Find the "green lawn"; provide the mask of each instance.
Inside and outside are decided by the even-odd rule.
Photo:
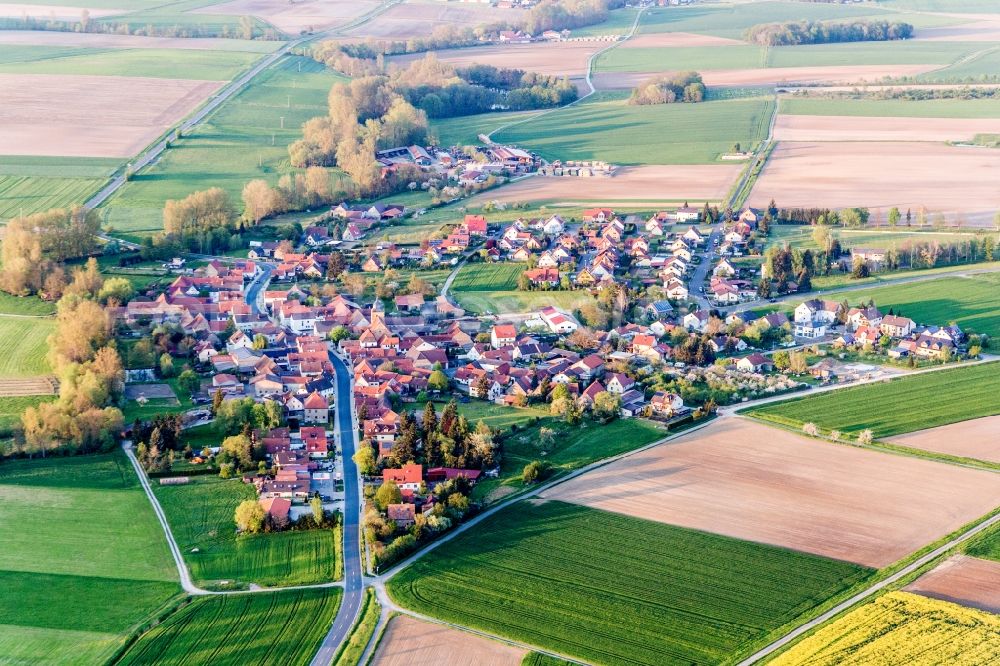
[[[729,46],[681,47],[664,48],[646,47],[613,49],[599,56],[594,63],[594,72],[644,72],[731,69],[748,69],[764,67],[765,50],[760,46],[746,44]]]
[[[121,164],[121,160],[96,158],[58,158],[15,156],[2,156],[0,160],[0,220],[82,203],[101,187],[111,173]]]
[[[563,291],[456,291],[453,295],[460,306],[472,312],[483,313],[520,313],[538,310],[546,306],[551,305],[570,313],[594,299],[589,292],[581,290]]]
[[[255,79],[253,84],[223,105],[204,123],[198,126],[166,152],[156,165],[136,176],[105,205],[109,221],[115,229],[133,232],[152,232],[162,230],[162,210],[166,200],[182,198],[194,191],[216,185],[227,191],[239,208],[242,188],[251,179],[262,178],[274,184],[283,174],[297,171],[289,165],[287,146],[300,137],[302,122],[327,112],[327,96],[333,83],[344,80],[311,59],[291,56],[282,59]]]
[[[779,111],[784,114],[801,115],[822,115],[884,117],[982,118],[1000,118],[1000,100],[992,99],[974,99],[904,100],[894,99],[888,100],[866,99],[816,98],[786,97],[780,100]]]
[[[452,284],[452,290],[459,291],[508,291],[517,289],[518,279],[523,271],[527,268],[524,264],[516,263],[467,263],[461,268]]]
[[[480,421],[494,429],[508,430],[511,425],[521,425],[533,418],[540,418],[548,416],[548,410],[542,407],[536,407],[514,408],[472,398],[468,403],[458,403],[459,413],[465,416],[467,420],[473,427]],[[416,413],[422,413],[425,407],[426,402],[417,402],[405,407]],[[438,415],[444,409],[447,403],[446,401],[434,401]]]
[[[191,664],[239,665],[280,663],[288,666],[309,664],[333,620],[341,600],[342,590],[330,588],[228,596],[198,597],[169,617],[166,621],[147,632],[120,657],[116,664],[152,664],[185,666]]]
[[[694,104],[678,104],[643,106],[629,106],[622,94],[601,93],[580,104],[507,129],[494,136],[495,140],[514,143],[536,150],[548,159],[577,160],[601,159],[621,165],[652,164],[697,164],[714,163],[737,142],[750,147],[765,136],[773,101],[767,98],[710,101]]]
[[[106,660],[133,629],[178,593],[177,575],[162,531],[128,461],[121,452],[109,455],[12,461],[0,464],[0,584],[4,590],[0,600],[0,660],[11,663],[100,663]]]
[[[175,78],[216,81],[229,81],[260,58],[260,54],[226,50],[163,49],[138,48],[134,49],[96,49],[11,45],[0,45],[0,72],[11,74],[57,74]]]
[[[257,497],[252,487],[237,480],[221,480],[215,476],[193,477],[188,485],[164,486],[155,485],[154,489],[195,580],[208,585],[218,585],[222,581],[230,581],[231,585],[257,584],[271,586],[297,585],[328,582],[334,580],[339,553],[338,530],[289,531],[259,535],[237,536],[233,518],[236,507],[241,501]]]
[[[553,501],[527,500],[503,510],[426,555],[388,582],[388,591],[397,603],[422,613],[539,646],[597,664],[644,664],[657,665],[731,662],[762,643],[779,628],[867,577],[871,571],[857,565]]]
[[[41,375],[49,372],[50,368],[46,358],[48,350],[47,338],[55,329],[55,320],[48,318],[20,318],[0,316],[0,377],[21,377]]]
[[[991,363],[931,372],[884,382],[853,387],[766,405],[748,411],[751,416],[794,427],[811,422],[823,430],[836,429],[853,435],[870,428],[876,437],[887,437],[976,418],[1000,414],[1000,405],[995,398],[1000,386],[1000,364]]]

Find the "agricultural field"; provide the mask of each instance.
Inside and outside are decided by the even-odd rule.
[[[931,65],[941,67],[955,62],[982,49],[982,44],[958,41],[952,42],[935,42],[915,40],[822,44],[772,47],[767,50],[767,67],[843,66],[864,65]]]
[[[883,247],[900,249],[910,242],[935,242],[946,244],[981,240],[982,236],[971,232],[931,231],[920,231],[902,226],[893,229],[886,226],[887,210],[872,211],[872,221],[879,215],[881,228],[863,229],[833,229],[833,235],[845,248],[858,247]],[[782,245],[786,243],[795,248],[817,251],[819,247],[814,241],[812,235],[814,228],[810,225],[777,224],[770,227],[767,239],[767,245]]]
[[[889,437],[1000,413],[1000,407],[991,396],[1000,386],[1000,374],[997,363],[990,363],[906,376],[886,382],[868,384],[770,404],[751,409],[749,415],[761,419],[795,427],[807,422],[815,423],[822,430],[836,429],[853,436],[865,429],[871,429],[876,438]],[[885,409],[872,409],[873,405],[892,406]],[[937,399],[943,395],[949,396],[948,400]]]
[[[984,50],[982,55],[960,62],[948,67],[923,74],[918,79],[923,82],[968,82],[972,83],[984,81],[995,81],[997,73],[1000,69],[1000,52],[994,50],[988,52]],[[980,43],[979,47],[986,46]]]
[[[262,664],[278,662],[292,666],[309,664],[334,618],[341,600],[342,592],[337,587],[254,594],[196,597],[161,623],[141,636],[115,663],[120,665],[143,664],[183,665],[208,663],[219,664]]]
[[[594,663],[671,664],[718,663],[748,652],[780,627],[809,612],[819,600],[835,596],[868,577],[872,571],[851,564],[557,502],[528,499],[497,513],[428,554],[388,581],[388,591],[395,601],[418,612],[536,645]]]
[[[779,142],[849,141],[858,142],[890,141],[939,142],[974,142],[978,136],[991,134],[1000,130],[1000,119],[914,118],[804,115],[779,115],[776,120],[773,136]]]
[[[108,659],[134,629],[181,592],[163,533],[126,457],[120,452],[105,455],[11,461],[0,464],[0,559],[0,583],[5,591],[0,597],[0,654],[16,663],[100,663]]]
[[[912,592],[928,597],[994,613],[1000,612],[1000,563],[993,561],[960,555],[953,555],[946,560],[905,587],[905,591]]]
[[[515,68],[543,75],[579,78],[586,74],[588,61],[591,55],[608,45],[606,42],[590,41],[573,42],[539,42],[527,44],[492,45],[438,50],[433,53],[439,60],[457,67],[466,67],[473,64],[484,64],[502,68]],[[424,52],[390,57],[389,62],[404,66],[415,60],[425,58]],[[581,82],[581,95],[588,89]]]
[[[165,512],[195,580],[210,586],[229,580],[227,587],[242,586],[252,583],[267,586],[283,586],[330,582],[335,578],[339,553],[338,530],[289,531],[256,535],[236,536],[233,518],[235,508],[242,500],[256,498],[252,487],[237,480],[222,480],[212,476],[194,477],[188,485],[154,486],[154,490]]]
[[[41,403],[52,400],[53,396],[2,396],[0,400],[0,442],[11,437],[16,429],[20,429],[21,423],[21,416],[26,408],[30,406],[36,406]],[[0,445],[0,455],[5,455],[4,447]]]
[[[193,10],[192,15],[203,14],[230,15],[237,17],[251,15],[272,25],[288,35],[297,36],[305,32],[324,30],[347,23],[356,18],[379,7],[377,0],[364,0],[347,3],[333,3],[316,0],[292,3],[281,0],[230,0]]]
[[[689,165],[714,163],[736,143],[749,147],[765,137],[774,100],[763,98],[709,101],[697,104],[680,104],[649,106],[629,106],[624,95],[616,93],[600,93],[579,104],[506,129],[493,136],[494,140],[518,144],[532,149],[549,159],[574,160],[602,160],[621,165]]]
[[[55,315],[55,303],[42,300],[36,296],[22,297],[14,296],[5,292],[0,292],[0,315],[5,314],[12,314],[42,316]]]
[[[891,592],[835,620],[799,643],[770,663],[776,666],[790,666],[808,663],[814,666],[830,666],[847,663],[863,666],[891,663],[903,663],[913,666],[930,666],[940,664],[967,666],[991,663],[1000,651],[1000,616],[904,592]]]
[[[461,268],[452,284],[451,289],[455,291],[508,291],[517,289],[518,279],[521,274],[526,268],[523,264],[506,262],[508,263],[467,263]]]
[[[987,416],[895,436],[885,439],[890,443],[908,448],[985,461],[1000,464],[1000,439],[997,435],[1000,431],[1000,416]]]
[[[479,134],[490,132],[502,125],[538,114],[538,111],[523,111],[521,112],[496,112],[449,118],[433,119],[431,123],[431,131],[438,139],[438,143],[443,146],[462,145],[475,145],[479,143]]]
[[[969,469],[927,460],[823,442],[742,419],[723,419],[699,430],[585,473],[544,492],[541,497],[801,551],[877,568],[885,567],[995,508],[1000,480],[993,472]]]
[[[595,60],[594,71],[603,73],[618,72],[697,71],[724,69],[746,69],[766,66],[765,57],[767,52],[760,46],[744,43],[722,46],[709,45],[705,46],[676,47],[666,50],[661,47],[619,47],[602,54]]]
[[[789,115],[845,116],[909,118],[1000,119],[1000,103],[992,99],[939,99],[935,100],[859,99],[785,96],[779,100],[779,113]]]
[[[396,4],[373,19],[346,31],[346,35],[353,38],[367,38],[404,40],[415,37],[427,37],[438,25],[450,25],[464,27],[474,27],[487,23],[515,21],[523,17],[519,10],[498,8],[482,3],[442,3],[431,0],[412,0],[407,2]]]
[[[46,358],[48,351],[47,337],[54,331],[55,323],[54,319],[40,318],[24,318],[5,316],[0,316],[0,378],[37,376],[48,373],[50,368]]]
[[[188,50],[235,51],[264,54],[273,52],[282,46],[282,42],[220,38],[146,37],[148,36],[94,33],[60,32],[34,30],[5,30],[0,33],[0,44],[9,45],[57,47],[73,47],[81,49],[120,49],[143,48]]]
[[[306,120],[326,112],[329,89],[335,82],[344,80],[320,64],[305,57],[288,57],[281,60],[259,76],[252,85],[225,103],[205,122],[194,128],[155,164],[138,175],[104,205],[109,223],[119,231],[150,233],[162,230],[162,210],[166,200],[182,198],[205,186],[206,181],[227,191],[234,202],[239,202],[242,188],[250,179],[263,178],[274,184],[284,174],[296,171],[289,165],[287,146],[301,136],[301,126]]]
[[[467,664],[487,664],[491,666],[520,666],[527,653],[526,650],[445,626],[424,621],[405,615],[398,615],[390,620],[372,657],[372,663],[382,666],[463,666]]]
[[[121,164],[120,160],[92,158],[56,158],[16,156],[0,156],[0,220],[82,203],[101,187],[110,175]]]

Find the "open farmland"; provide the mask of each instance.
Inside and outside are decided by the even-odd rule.
[[[863,99],[785,96],[780,100],[779,114],[786,115],[849,116],[903,118],[1000,119],[1000,102],[993,99],[943,99],[927,100]]]
[[[616,72],[695,71],[703,72],[712,70],[743,69],[756,66],[764,66],[765,48],[747,43],[738,43],[734,45],[718,46],[714,45],[682,47],[676,47],[665,50],[661,47],[638,47],[634,45],[610,50],[596,57],[594,70],[601,73]]]
[[[945,561],[907,586],[905,590],[929,597],[995,613],[1000,612],[1000,563],[956,554]]]
[[[917,211],[924,207],[932,213],[943,212],[950,219],[960,217],[977,224],[991,224],[996,211],[1000,208],[1000,191],[991,175],[1000,169],[1000,152],[938,144],[899,141],[855,143],[782,142],[777,144],[750,195],[756,201],[774,199],[789,207],[811,206],[822,200],[824,206],[835,208],[859,206],[888,209],[893,206]]]
[[[483,24],[499,22],[513,22],[524,18],[523,10],[498,8],[482,3],[443,3],[432,0],[417,0],[396,4],[370,21],[346,32],[350,37],[402,40],[413,38],[428,37],[437,26],[444,25],[467,27],[476,27]]]
[[[871,429],[877,438],[912,432],[1000,413],[1000,405],[993,398],[994,392],[1000,389],[1000,364],[990,363],[905,376],[891,381],[867,384],[766,405],[750,410],[751,416],[797,427],[811,421],[822,429],[837,429],[850,434],[856,434],[865,429]],[[883,405],[885,409],[872,409],[872,405]],[[950,396],[946,401],[938,398],[944,395]]]
[[[746,68],[709,70],[700,72],[706,86],[772,86],[802,84],[843,84],[878,81],[887,77],[914,76],[937,69],[937,65],[824,65],[792,67]],[[593,77],[594,86],[600,90],[629,90],[650,77],[666,70],[657,70],[642,72],[612,72],[596,73]]]
[[[330,2],[322,0],[300,0],[296,2],[288,2],[284,0],[232,0],[193,10],[192,14],[218,14],[238,16],[254,16],[269,23],[288,35],[297,36],[301,33],[323,30],[345,23],[377,8],[380,3],[376,0],[355,0],[351,2]]]
[[[0,220],[82,203],[103,185],[110,173],[122,163],[119,159],[12,156],[0,156]]]
[[[0,74],[0,89],[5,90],[5,103],[0,106],[0,154],[87,157],[131,157],[170,126],[192,110],[220,86],[219,82],[144,77],[98,76],[40,74]]]
[[[525,266],[515,263],[468,263],[460,269],[451,287],[455,291],[505,291],[517,289],[518,279]]]
[[[0,378],[11,377],[26,377],[44,374],[51,370],[46,358],[48,350],[47,338],[54,331],[54,319],[8,317],[0,316]]]
[[[882,141],[972,141],[977,134],[991,134],[1000,132],[1000,119],[903,118],[889,117],[827,116],[813,115],[779,115],[775,123],[774,138],[778,141],[813,142],[826,141],[846,142],[851,141],[863,142]]]
[[[496,141],[513,143],[530,148],[550,159],[571,160],[602,160],[621,165],[713,164],[737,142],[749,147],[765,137],[773,103],[769,98],[758,98],[709,101],[697,104],[679,104],[631,107],[620,94],[596,95],[580,104],[550,113],[500,131],[492,137]]]
[[[938,427],[921,430],[888,438],[888,442],[909,448],[924,450],[955,456],[1000,463],[1000,416],[988,416]]]
[[[74,6],[69,6],[46,2],[36,3],[31,2],[21,3],[0,3],[0,17],[21,19],[26,18],[31,18],[42,21],[51,20],[78,21],[85,6],[93,19],[122,13],[122,9],[110,7],[102,7],[102,2],[91,3],[87,2]],[[121,8],[126,3],[122,2],[114,3]]]
[[[814,666],[830,666],[847,663],[858,666],[873,666],[881,664],[906,664],[910,666],[935,666],[945,664],[956,666],[970,666],[992,663],[1000,652],[1000,616],[903,592],[891,592],[835,620],[799,643],[770,663],[776,666],[797,666],[803,664]]]
[[[595,663],[667,664],[720,663],[750,650],[772,631],[809,611],[820,600],[838,594],[867,576],[870,571],[851,564],[557,502],[522,501],[490,517],[436,549],[388,581],[388,592],[398,603],[425,614],[527,642]]]
[[[993,509],[1000,491],[1000,477],[992,473],[924,460],[816,441],[746,420],[725,419],[688,435],[596,469],[545,492],[543,497],[783,547],[882,568]]]
[[[35,30],[0,30],[0,44],[26,46],[69,47],[96,49],[125,49],[138,48],[227,51],[243,51],[253,53],[269,53],[281,47],[281,42],[271,41],[216,38],[149,37],[145,36],[95,33],[59,32]]]
[[[237,202],[243,187],[251,179],[262,178],[274,185],[282,174],[296,172],[289,164],[287,146],[301,136],[301,124],[313,117],[327,112],[327,94],[333,84],[345,80],[313,60],[302,57],[286,57],[260,74],[244,91],[228,100],[205,122],[194,128],[155,164],[136,176],[106,204],[110,223],[118,230],[151,232],[162,230],[162,210],[167,199],[180,199],[203,187],[206,182],[224,189]]]
[[[124,642],[129,632],[181,591],[162,531],[127,459],[119,452],[109,455],[14,461],[0,465],[0,581],[5,593],[0,596],[0,654],[11,663],[102,663]]]
[[[527,44],[497,45],[436,50],[433,54],[441,61],[459,67],[464,67],[474,64],[486,64],[501,68],[515,68],[546,75],[576,77],[582,77],[586,74],[588,61],[591,55],[608,45],[608,42],[584,41],[580,42],[539,42]],[[425,52],[391,57],[388,62],[403,65],[426,56]],[[582,86],[581,94],[587,91]]]
[[[115,663],[123,665],[156,663],[166,665],[211,664],[264,664],[279,663],[289,666],[308,665],[339,608],[342,592],[338,588],[324,588],[256,594],[198,597],[140,637]]]
[[[372,663],[381,666],[463,666],[467,664],[490,666],[520,666],[527,652],[523,649],[440,625],[423,621],[404,615],[400,615],[391,619],[372,657]]]
[[[213,477],[194,477],[188,485],[154,486],[154,490],[168,518],[194,579],[212,585],[224,580],[237,585],[252,583],[268,586],[293,585],[328,582],[334,579],[339,551],[336,530],[289,531],[254,535],[236,536],[233,519],[235,508],[241,501],[256,497],[252,487],[237,480],[224,481]]]

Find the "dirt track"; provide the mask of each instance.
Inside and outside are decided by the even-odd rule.
[[[567,501],[656,521],[757,541],[874,567],[884,567],[993,509],[1000,494],[1000,475],[913,458],[806,439],[795,434],[741,419],[724,419],[700,431],[595,470],[543,493],[542,497]]]
[[[221,82],[136,77],[0,74],[0,90],[4,90],[4,103],[0,105],[0,154],[53,156],[131,157],[159,134],[193,109],[221,86]]]
[[[1000,563],[956,554],[903,589],[925,596],[995,613],[1000,613]]]
[[[889,438],[889,442],[907,447],[1000,463],[1000,416],[990,416],[923,430]]]
[[[426,622],[401,614],[390,621],[372,659],[372,663],[378,666],[464,666],[470,664],[489,666],[519,666],[527,651],[441,625]]]
[[[805,115],[782,115],[777,116],[774,131],[774,139],[780,141],[931,141],[938,142],[971,140],[977,133],[1000,133],[1000,119],[978,119],[835,116]]]

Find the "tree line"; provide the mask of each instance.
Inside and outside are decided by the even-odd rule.
[[[101,227],[98,213],[79,206],[67,209],[61,208],[11,219],[6,226],[0,256],[2,267],[0,274],[0,289],[19,296],[37,293],[48,293],[53,298],[58,298],[66,284],[66,275],[62,265],[66,260],[86,256],[96,251],[98,244],[96,235]]]
[[[236,39],[276,41],[285,39],[284,35],[273,28],[257,24],[251,16],[241,16],[235,25],[213,22],[201,24],[194,23],[169,25],[143,21],[116,21],[108,19],[94,21],[87,9],[81,9],[79,20],[40,19],[28,16],[0,18],[0,30],[27,30],[145,36],[180,38],[214,37]]]
[[[633,105],[647,105],[666,104],[678,102],[696,103],[704,100],[706,90],[700,74],[694,71],[675,74],[671,76],[654,76],[648,79],[633,89],[628,104]]]
[[[836,22],[793,21],[777,23],[759,24],[748,29],[745,36],[748,41],[765,46],[783,46],[794,45],[897,40],[910,38],[913,33],[913,27],[910,23],[867,20],[857,20],[844,23]]]

